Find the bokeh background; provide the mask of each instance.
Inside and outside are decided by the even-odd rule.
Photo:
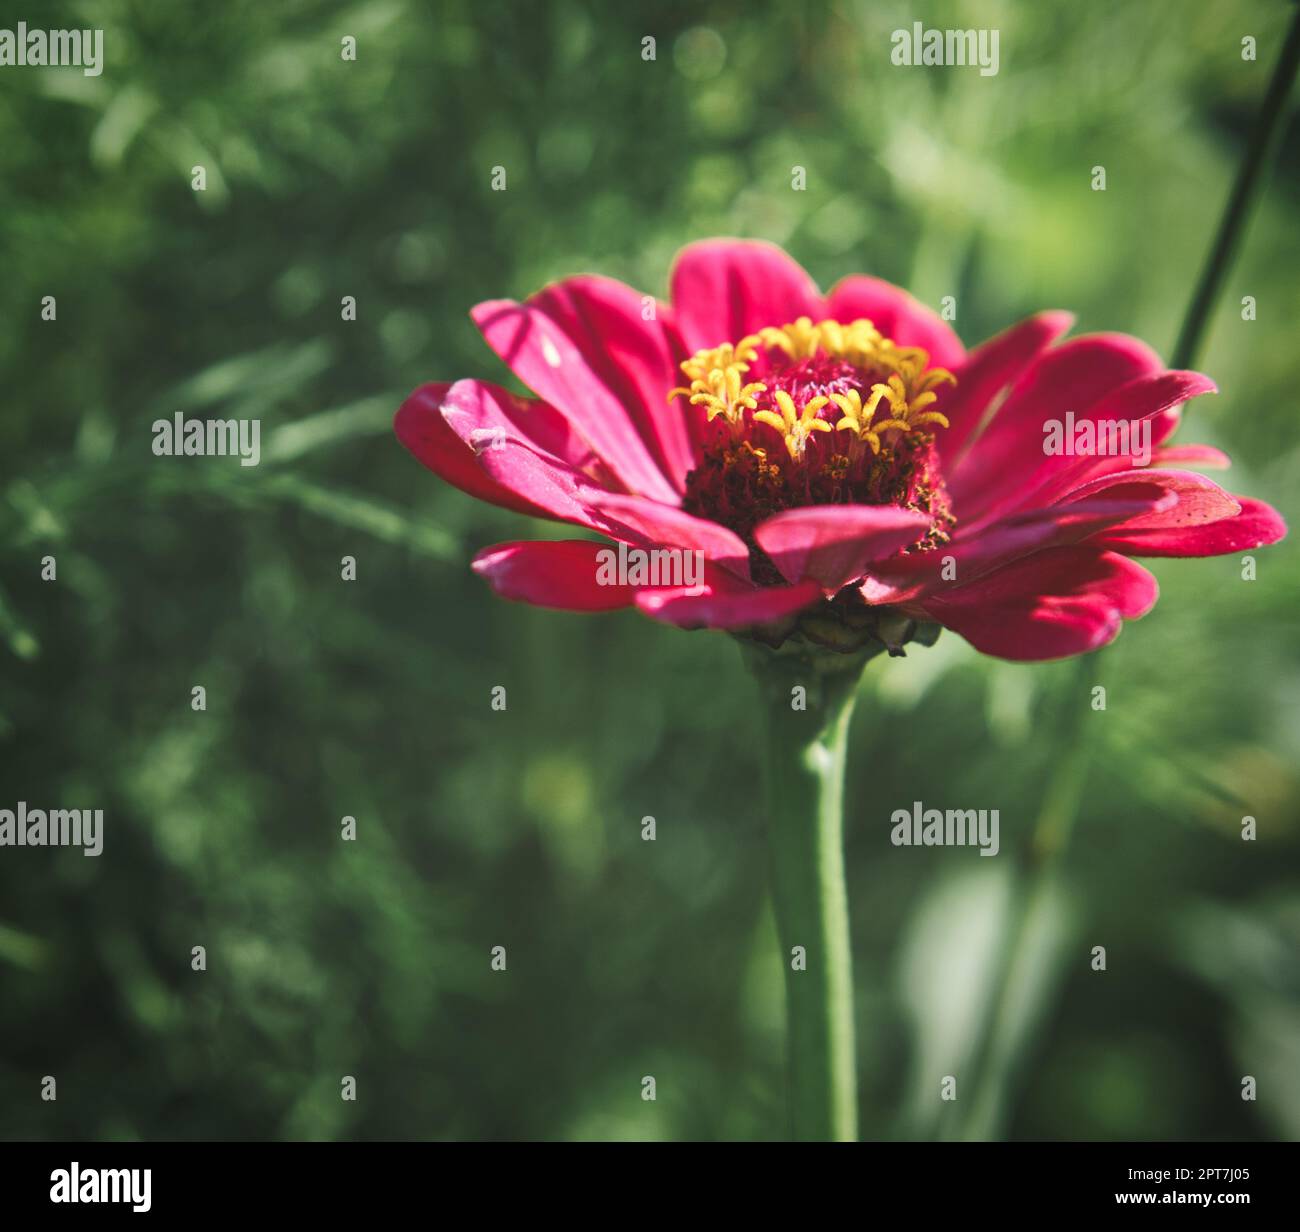
[[[952,294],[969,344],[1044,306],[1075,310],[1081,330],[1129,330],[1168,355],[1291,13],[1283,0],[1005,3],[467,3],[406,1],[2,3],[0,23],[104,27],[107,70],[0,69],[0,803],[105,809],[106,852],[0,849],[0,1134],[2,1138],[767,1139],[785,1135],[780,974],[767,892],[754,693],[726,636],[672,631],[631,614],[578,618],[495,601],[467,568],[474,550],[501,539],[562,532],[476,503],[422,471],[391,435],[391,413],[417,383],[469,375],[511,382],[467,318],[469,306],[590,269],[662,295],[674,250],[713,233],[760,236],[785,245],[825,285],[854,270],[890,277],[932,304]],[[1092,665],[1012,666],[980,658],[954,636],[869,669],[853,730],[847,823],[864,1137],[1247,1138],[1300,1137],[1299,571],[1294,541],[1258,552],[1258,579],[1244,582],[1240,557],[1154,563],[1163,601]],[[1299,524],[1297,144],[1293,123],[1198,362],[1224,390],[1189,407],[1182,436],[1229,449],[1233,490],[1268,498]],[[888,814],[912,802],[1001,810],[1003,854],[892,848]],[[263,463],[153,457],[150,423],[174,413],[261,418]],[[1001,73],[891,67],[889,32],[911,24],[1000,29]],[[1035,859],[1072,792],[1061,765],[1078,770],[1078,823],[1053,865]],[[1108,686],[1109,709],[1077,718],[1092,682]],[[944,1074],[959,1077],[957,1104],[937,1100]],[[508,947],[508,972],[488,970],[493,945]],[[44,555],[57,557],[58,583],[39,580]]]

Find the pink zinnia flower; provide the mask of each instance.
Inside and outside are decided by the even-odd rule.
[[[823,298],[808,274],[779,248],[755,241],[711,240],[686,247],[673,270],[669,308],[607,277],[578,276],[548,287],[525,302],[488,301],[472,312],[487,341],[537,399],[474,380],[420,387],[395,418],[398,437],[425,466],[473,496],[528,514],[573,524],[641,550],[701,553],[705,569],[697,585],[601,584],[601,543],[587,539],[503,543],[479,553],[473,565],[502,596],[579,612],[634,607],[672,625],[743,631],[775,645],[793,632],[846,650],[874,637],[894,651],[923,625],[950,627],[982,652],[1017,660],[1049,659],[1095,650],[1153,606],[1158,585],[1133,556],[1205,556],[1235,552],[1278,541],[1286,526],[1268,504],[1231,494],[1186,466],[1225,467],[1227,457],[1206,445],[1169,446],[1184,400],[1216,389],[1199,373],[1166,370],[1149,346],[1122,334],[1096,334],[1058,343],[1073,319],[1060,311],[1035,315],[969,352],[940,316],[882,279],[850,275]],[[1119,454],[1048,452],[1045,428],[1066,423],[1066,416],[1127,445]]]

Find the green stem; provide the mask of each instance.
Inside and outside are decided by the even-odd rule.
[[[1253,207],[1281,135],[1284,105],[1300,63],[1300,8],[1297,8],[1258,115],[1213,245],[1208,255],[1177,341],[1171,362],[1174,369],[1188,368],[1194,361],[1208,318],[1245,229],[1245,223]]]
[[[796,1141],[856,1140],[856,1088],[851,951],[842,843],[843,787],[848,729],[865,654],[778,654],[756,645],[745,645],[746,658],[763,695],[766,735],[764,755],[774,903],[785,978],[790,1109]]]

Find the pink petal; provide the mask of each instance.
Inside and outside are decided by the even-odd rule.
[[[665,501],[679,499],[682,468],[675,482],[667,478],[660,457],[671,450],[674,468],[681,466],[685,437],[680,411],[669,408],[665,397],[676,382],[666,336],[658,322],[639,322],[639,297],[627,287],[614,293],[608,280],[576,279],[550,287],[524,304],[504,300],[481,303],[471,313],[487,341],[522,382],[565,415],[625,487]],[[660,405],[652,409],[646,404],[654,385]],[[630,317],[629,295],[637,300],[636,325]]]
[[[812,578],[830,594],[865,574],[868,563],[881,559],[917,540],[929,525],[929,516],[892,506],[838,505],[797,508],[771,516],[756,528],[754,537],[790,583]]]
[[[510,493],[523,511],[595,529],[604,529],[604,520],[592,514],[590,500],[602,490],[593,478],[534,443],[534,437],[548,440],[573,458],[591,458],[590,451],[570,431],[562,416],[546,404],[519,398],[498,387],[471,379],[443,388],[439,396],[423,399],[419,390],[399,413],[399,419],[413,403],[411,418],[405,428],[399,424],[399,435],[431,431],[432,420],[439,420],[457,441],[454,446],[439,434],[426,438],[434,443],[424,449],[442,463],[450,455],[460,467],[467,455],[481,474],[497,489]]]
[[[1019,513],[962,537],[961,530],[951,543],[931,551],[896,557],[875,566],[861,593],[870,604],[911,602],[928,595],[960,588],[1006,565],[1045,549],[1079,543],[1100,532],[1140,516],[1177,505],[1177,495],[1157,485],[1131,481],[1122,489],[1064,504]]]
[[[702,588],[641,590],[636,599],[637,607],[647,615],[682,628],[742,629],[784,619],[821,600],[823,591],[816,583],[810,581],[787,587],[742,587],[722,571],[715,571]]]
[[[1168,413],[1190,398],[1218,391],[1213,382],[1203,374],[1183,371],[1165,371],[1156,375],[1140,377],[1112,391],[1084,409],[1074,409],[1076,425],[1085,421],[1100,424],[1129,425],[1129,446],[1139,443],[1134,431],[1141,432],[1141,421],[1151,420],[1149,443],[1155,457],[1156,426]],[[1022,475],[1018,490],[999,504],[1011,508],[1046,504],[1098,477],[1110,474],[1135,474],[1135,454],[1075,456],[1065,454],[1049,455],[1043,452],[1045,437],[1040,424],[1038,453],[1033,472]],[[1064,411],[1051,417],[1060,419],[1064,427]]]
[[[1285,536],[1287,528],[1281,516],[1266,503],[1248,497],[1236,497],[1242,511],[1236,516],[1193,527],[1162,530],[1118,530],[1098,537],[1094,542],[1097,546],[1132,555],[1159,557],[1202,557],[1234,553],[1277,542]]]
[[[1162,447],[1155,452],[1152,459],[1152,466],[1180,465],[1178,464],[1197,465],[1210,469],[1228,469],[1231,464],[1230,458],[1222,451],[1209,445],[1199,444],[1182,445]]]
[[[547,510],[510,486],[493,478],[483,467],[480,452],[451,429],[441,410],[453,385],[438,383],[423,385],[407,398],[397,412],[394,425],[397,436],[409,451],[424,465],[442,478],[470,495],[496,505],[533,516],[552,516]],[[545,438],[556,426],[549,421],[558,414],[544,404],[534,403],[527,414],[518,415],[522,422],[544,429],[538,434]],[[511,416],[515,411],[513,396],[492,387],[484,387],[492,391],[489,396],[500,398],[503,415]],[[516,439],[523,435],[522,430],[515,429]]]
[[[680,252],[671,275],[671,295],[676,323],[688,353],[739,340],[765,326],[779,326],[805,315],[815,320],[822,316],[822,299],[813,280],[790,256],[774,245],[759,241],[716,238],[691,244]]]
[[[1181,422],[1182,412],[1182,406],[1174,406],[1152,417],[1151,441],[1153,446],[1161,446],[1177,429]]]
[[[1176,502],[1129,519],[1114,528],[1115,533],[1134,531],[1196,526],[1236,517],[1241,508],[1237,500],[1206,476],[1190,471],[1145,468],[1104,476],[1085,485],[1070,494],[1070,500],[1087,499],[1099,496],[1121,496],[1133,486],[1157,487],[1176,496]]]
[[[707,560],[722,564],[749,581],[749,550],[743,540],[733,532],[717,523],[691,515],[678,508],[633,495],[603,494],[593,500],[593,507],[606,518],[614,530],[625,529],[629,540],[687,551],[701,551]]]
[[[495,592],[502,597],[546,607],[572,611],[604,611],[631,606],[636,594],[635,588],[622,585],[600,585],[597,581],[602,559],[598,553],[612,550],[609,545],[585,540],[525,541],[499,544],[479,552],[472,563],[474,571],[487,579]]]
[[[647,297],[616,280],[597,276],[576,276],[554,284],[530,298],[529,304],[552,318],[579,348],[593,370],[628,413],[661,468],[679,491],[695,460],[681,403],[668,404],[667,392],[682,383],[671,320],[671,309],[650,299],[651,321],[645,319]]]
[[[966,358],[965,347],[953,329],[932,309],[901,289],[882,279],[863,275],[851,275],[838,282],[827,297],[826,314],[832,319],[846,323],[859,318],[869,319],[880,332],[901,346],[922,347],[929,352],[931,365],[956,370]]]
[[[1049,418],[1063,418],[1068,410],[1079,416],[1112,391],[1137,377],[1151,375],[1160,370],[1160,361],[1153,351],[1138,339],[1116,334],[1099,334],[1073,339],[1045,353],[1023,374],[986,430],[976,440],[948,483],[957,517],[966,522],[984,515],[992,508],[1025,492],[1045,462],[1043,425]]]
[[[921,608],[928,617],[957,632],[981,652],[1016,661],[1036,661],[1086,653],[1114,639],[1124,619],[1134,619],[1152,608],[1159,592],[1153,576],[1121,555],[1079,547],[1062,547],[1041,552],[999,570],[974,583],[926,600]]]
[[[958,371],[956,388],[945,390],[944,410],[951,427],[938,433],[940,453],[950,474],[955,474],[961,463],[964,448],[981,425],[993,400],[1024,373],[1055,339],[1069,329],[1075,319],[1070,313],[1050,310],[1022,321],[972,350]]]

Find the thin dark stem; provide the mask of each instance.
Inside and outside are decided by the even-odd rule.
[[[1245,224],[1260,190],[1281,134],[1285,103],[1300,64],[1300,10],[1298,6],[1255,124],[1212,248],[1207,258],[1173,352],[1171,367],[1185,370],[1195,361],[1208,319],[1246,228]]]

